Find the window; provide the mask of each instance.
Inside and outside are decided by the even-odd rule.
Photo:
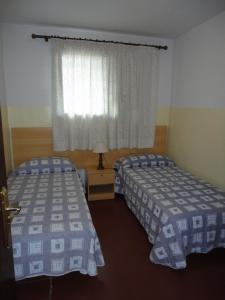
[[[104,141],[109,149],[130,148],[147,148],[152,146],[154,142],[154,130],[156,95],[157,88],[158,50],[144,47],[137,47],[113,44],[101,44],[83,41],[68,41],[54,40],[53,45],[53,110],[53,131],[54,149],[59,151],[79,149],[86,150],[91,150],[97,141]]]
[[[99,116],[104,115],[105,111],[104,98],[103,94],[104,84],[103,75],[104,71],[101,63],[102,61],[101,56],[94,56],[72,53],[74,54],[64,54],[62,57],[62,70],[63,92],[63,98],[64,112],[70,116],[70,117],[74,117],[75,115],[85,117]]]

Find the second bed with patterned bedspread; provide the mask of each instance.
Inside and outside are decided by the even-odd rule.
[[[184,171],[175,166],[173,162],[164,157],[155,155],[143,155],[127,158],[123,158],[118,161],[115,166],[117,172],[116,185],[116,191],[124,194],[128,206],[136,216],[147,232],[149,241],[153,244],[150,255],[150,259],[155,263],[178,269],[186,268],[186,256],[191,253],[205,253],[217,247],[225,247],[225,193]]]

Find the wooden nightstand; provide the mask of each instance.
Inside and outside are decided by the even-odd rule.
[[[94,200],[99,200],[114,199],[114,188],[115,174],[114,170],[110,168],[102,170],[98,170],[95,168],[89,168],[87,169],[88,179],[88,199],[89,201]]]

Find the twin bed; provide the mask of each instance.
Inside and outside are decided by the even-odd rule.
[[[27,161],[19,166],[8,178],[9,201],[18,202],[22,209],[20,213],[12,221],[11,227],[13,246],[14,264],[16,280],[42,275],[57,276],[76,271],[93,276],[97,274],[97,267],[105,264],[99,241],[91,217],[78,171],[70,161],[64,158],[50,157]],[[190,174],[176,167],[174,162],[163,156],[148,154],[142,155],[123,157],[115,163],[114,168],[116,173],[115,186],[115,192],[123,194],[127,204],[144,228],[153,247],[150,254],[150,260],[155,263],[163,265],[176,269],[186,268],[186,256],[191,253],[205,253],[217,247],[225,247],[225,193],[218,189],[194,177]]]
[[[116,192],[124,195],[127,204],[144,228],[148,236],[150,243],[153,244],[150,255],[150,260],[155,263],[170,267],[176,269],[181,269],[186,267],[186,256],[191,253],[205,253],[217,247],[225,247],[225,192],[222,191],[210,185],[175,166],[175,163],[167,158],[159,155],[139,155],[137,156],[124,157],[117,161],[115,165],[116,175]]]
[[[97,266],[104,266],[104,261],[98,237],[94,228],[88,206],[86,201],[82,184],[78,173],[75,167],[69,160],[63,158],[49,157],[51,158],[35,159],[27,161],[19,166],[8,179],[8,193],[9,201],[18,202],[21,207],[21,212],[13,218],[11,225],[15,274],[16,280],[42,275],[55,276],[63,275],[73,271],[78,271],[92,276],[97,275]]]

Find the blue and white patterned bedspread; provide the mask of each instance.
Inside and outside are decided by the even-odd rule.
[[[155,263],[165,265],[177,269],[186,268],[186,256],[191,253],[205,253],[217,247],[225,247],[225,192],[215,188],[201,180],[197,179],[190,174],[176,167],[124,168],[122,167],[118,169],[117,178],[117,191],[123,191],[127,203],[129,207],[136,216],[147,232],[149,240],[153,245],[150,255],[150,259]]]
[[[67,173],[56,173],[32,175],[10,176],[8,180],[9,201],[18,201],[23,210],[12,221],[11,228],[13,247],[14,265],[16,280],[19,280],[30,277],[43,275],[56,276],[65,274],[74,271],[79,271],[84,274],[93,275],[97,275],[97,266],[104,266],[104,261],[99,242],[89,211],[80,180],[76,172],[71,172]]]

